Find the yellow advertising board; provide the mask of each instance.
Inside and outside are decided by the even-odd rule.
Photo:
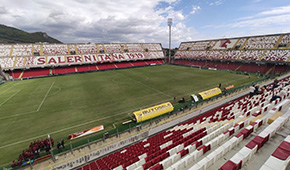
[[[166,102],[168,103],[165,103],[148,108],[138,111],[133,112],[134,116],[135,116],[136,120],[137,123],[156,117],[169,112],[173,111],[174,107],[173,106],[170,102]]]
[[[220,94],[223,92],[218,88],[212,88],[214,89],[209,89],[209,90],[198,93],[202,98],[204,100]]]

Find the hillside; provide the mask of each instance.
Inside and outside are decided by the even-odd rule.
[[[0,43],[30,43],[41,42],[58,43],[62,43],[59,41],[49,36],[45,33],[41,32],[30,33],[20,30],[16,28],[10,27],[3,25],[0,24]]]

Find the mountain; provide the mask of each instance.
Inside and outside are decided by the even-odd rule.
[[[34,43],[39,42],[58,43],[62,43],[62,42],[47,35],[46,33],[42,32],[29,33],[19,29],[3,25],[0,24],[0,43]]]

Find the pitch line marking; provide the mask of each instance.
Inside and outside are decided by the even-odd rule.
[[[50,132],[46,134],[41,135],[26,139],[25,139],[21,141],[16,142],[1,146],[0,145],[0,149],[4,148],[18,144],[29,141],[31,141],[38,138],[45,136],[49,135],[48,134],[52,135],[50,134],[54,134],[64,131],[75,128],[81,126],[92,123],[106,119],[116,116],[118,116],[122,114],[125,114],[123,113],[119,113],[121,114],[117,114],[113,116],[109,116],[94,120],[88,122],[84,122],[84,123],[69,127],[62,129],[56,131]]]
[[[129,77],[123,75],[123,76],[128,78],[135,82],[140,84],[150,89],[162,94],[165,95],[169,97],[174,97],[161,91],[147,85],[143,83],[133,79]]]
[[[32,112],[28,112],[20,114],[13,115],[4,117],[1,117],[0,120],[7,119],[7,118],[11,118],[21,116],[33,113],[36,113],[38,111],[30,111]]]
[[[49,93],[55,82],[55,80],[51,85],[43,99],[38,108],[37,111],[38,112],[42,106],[45,100]]]
[[[17,92],[12,95],[7,99],[0,104],[0,107],[8,101],[13,97],[21,91],[19,89]]]
[[[0,93],[1,95],[7,91],[8,91],[12,88],[15,87],[16,84],[14,84],[14,85],[5,90]]]

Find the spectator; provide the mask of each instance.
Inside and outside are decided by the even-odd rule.
[[[61,144],[63,148],[65,148],[64,143],[64,139],[62,139]]]
[[[54,144],[54,141],[52,137],[51,136],[50,140],[53,148]]]
[[[272,89],[273,90],[278,87],[278,82],[280,82],[276,79],[275,79],[273,84]]]
[[[57,142],[57,146],[58,152],[61,152],[61,147],[60,149],[61,145],[59,142]]]
[[[250,97],[254,96],[255,88],[253,84],[251,87],[250,85]]]
[[[12,168],[15,168],[16,166],[15,160],[14,159],[11,165]]]
[[[259,93],[259,86],[255,86],[254,95],[260,94]]]
[[[264,85],[258,93],[260,94],[263,94],[266,88]]]
[[[287,95],[286,91],[285,90],[281,88],[281,90],[277,95],[273,95],[270,101],[271,102],[279,98],[281,99],[282,98]]]

